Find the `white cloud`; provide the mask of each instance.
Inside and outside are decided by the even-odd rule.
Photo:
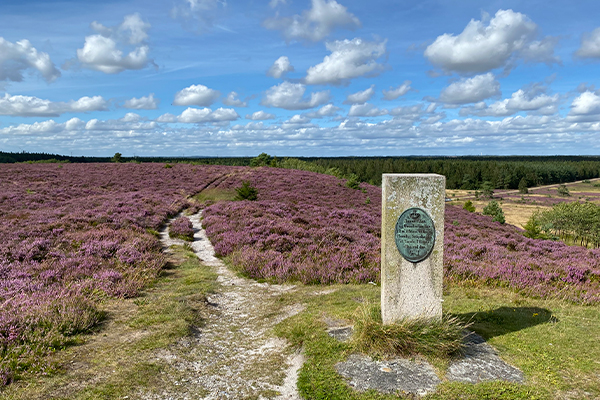
[[[246,119],[257,120],[264,120],[275,119],[275,115],[261,110],[250,114],[246,115]]]
[[[214,23],[222,9],[225,9],[227,2],[224,0],[177,0],[170,12],[171,17],[180,21],[185,28],[189,28],[199,33],[205,32],[214,26]]]
[[[592,92],[587,91],[583,93],[572,101],[570,114],[573,115],[583,116],[586,115],[595,115],[600,114],[600,96]]]
[[[310,84],[329,84],[338,85],[346,82],[347,80],[365,75],[377,75],[384,67],[376,61],[386,53],[386,41],[380,42],[381,43],[365,41],[359,38],[351,40],[342,40],[326,43],[326,48],[332,53],[325,57],[323,62],[309,68],[305,79],[305,83]]]
[[[245,101],[240,100],[238,97],[238,93],[234,91],[231,91],[223,101],[224,104],[229,106],[242,107],[247,107],[248,103]]]
[[[349,95],[347,97],[343,103],[346,104],[360,104],[365,103],[372,98],[375,93],[375,85],[371,85],[370,87],[362,91],[357,92]]]
[[[297,114],[293,116],[288,120],[283,123],[286,124],[306,124],[310,122],[310,118],[306,117],[308,116],[302,115]]]
[[[267,71],[267,75],[276,78],[281,78],[285,76],[289,72],[294,71],[294,67],[291,64],[287,56],[280,56]]]
[[[596,28],[590,33],[583,33],[581,40],[581,44],[579,48],[575,53],[576,56],[583,58],[600,58],[600,28]]]
[[[299,40],[320,41],[329,35],[334,29],[339,28],[355,29],[361,26],[360,22],[357,17],[347,11],[347,8],[341,5],[334,0],[312,0],[312,8],[308,10],[303,11],[302,15],[295,15],[292,17],[277,17],[268,19],[264,21],[264,26],[268,29],[277,30],[281,31],[286,40]]]
[[[160,101],[154,98],[154,93],[152,93],[148,96],[144,96],[140,98],[133,98],[125,101],[124,106],[125,108],[134,109],[144,109],[148,110],[153,109],[157,109]]]
[[[388,113],[398,119],[408,120],[413,121],[419,120],[427,111],[423,112],[423,105],[421,104],[410,106],[402,106],[396,107],[390,110]]]
[[[356,104],[352,105],[349,111],[348,116],[362,117],[369,117],[380,116],[388,114],[388,110],[384,109],[380,109],[373,105],[368,103],[362,104]]]
[[[341,108],[337,107],[332,104],[327,104],[315,111],[306,113],[304,115],[311,119],[316,118],[322,118],[335,115],[337,112],[341,111]]]
[[[170,113],[165,113],[157,118],[156,121],[159,122],[168,123],[172,123],[177,122],[177,116],[174,115]]]
[[[306,86],[299,83],[282,82],[281,84],[274,86],[267,90],[261,102],[262,105],[269,106],[291,110],[301,110],[316,107],[329,101],[330,95],[329,91],[312,92],[309,99],[305,97]]]
[[[101,96],[87,97],[83,97],[77,100],[72,100],[68,102],[55,102],[30,96],[15,95],[15,96],[5,93],[4,97],[0,97],[0,115],[29,117],[36,116],[59,116],[65,113],[103,111],[107,111],[107,103]]]
[[[536,41],[537,27],[526,15],[510,10],[499,10],[486,26],[483,21],[471,20],[462,33],[457,36],[450,34],[443,34],[427,47],[424,54],[433,64],[447,71],[452,71],[460,73],[482,73],[496,68],[505,67],[514,59],[521,57],[527,61],[552,63],[560,61],[553,54],[556,43],[556,38],[546,38]]]
[[[486,73],[488,74],[478,75],[471,78],[463,78],[458,81],[451,84],[442,90],[440,96],[440,101],[449,104],[463,104],[479,102],[490,97],[500,95],[500,85],[492,73]]]
[[[239,119],[240,117],[234,109],[219,108],[214,111],[208,108],[199,109],[193,108],[188,108],[179,116],[177,117],[177,121],[183,123],[206,123],[211,122],[215,123],[220,122],[233,121]]]
[[[149,23],[144,23],[138,13],[123,17],[124,21],[118,26],[111,28],[94,21],[91,26],[98,34],[86,36],[84,45],[82,49],[77,49],[77,57],[82,66],[109,74],[115,74],[127,70],[138,70],[145,67],[153,61],[148,58],[149,47],[145,42],[148,36],[146,32],[150,27]],[[118,48],[118,44],[123,45],[131,45],[135,47],[126,55]]]
[[[520,89],[511,95],[511,98],[496,102],[488,106],[483,102],[478,103],[471,107],[462,108],[459,114],[464,115],[491,116],[496,117],[512,115],[522,111],[534,112],[537,114],[543,114],[547,115],[554,114],[558,111],[558,104],[559,98],[558,94],[550,96],[545,93],[538,93],[535,91],[530,92]]]
[[[382,90],[383,95],[385,100],[394,100],[401,96],[405,95],[410,89],[411,91],[411,81],[407,80],[405,81],[404,81],[402,85],[395,87],[390,87],[389,90]]]
[[[209,88],[203,85],[193,85],[176,92],[173,104],[181,106],[188,106],[193,105],[205,107],[205,106],[209,106],[217,100],[220,95],[220,92]]]
[[[37,70],[47,82],[51,82],[61,76],[61,72],[57,69],[47,53],[41,52],[34,48],[28,40],[21,40],[14,43],[8,41],[0,36],[0,81],[10,81],[19,82],[23,80],[23,74],[25,70],[30,69]]]

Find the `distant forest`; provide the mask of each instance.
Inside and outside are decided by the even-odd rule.
[[[263,153],[256,158],[246,157],[212,158],[170,157],[119,157],[120,162],[155,162],[176,163],[181,162],[198,164],[288,167],[297,165],[297,168],[329,173],[346,178],[351,177],[360,181],[380,186],[382,173],[435,173],[447,176],[447,189],[462,189],[473,190],[481,188],[484,182],[489,182],[495,189],[517,189],[522,180],[530,187],[596,178],[600,177],[600,157],[592,156],[495,156],[433,157],[316,157],[276,158]],[[0,163],[31,162],[66,162],[81,163],[114,161],[114,157],[76,157],[42,153],[10,153],[0,152]]]

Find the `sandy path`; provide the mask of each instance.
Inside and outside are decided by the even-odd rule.
[[[302,364],[302,355],[290,354],[285,341],[273,336],[272,329],[275,324],[303,310],[301,305],[282,307],[277,304],[277,298],[285,292],[296,290],[294,285],[272,285],[238,277],[225,266],[222,261],[214,256],[214,250],[201,225],[201,212],[190,217],[195,231],[192,247],[199,258],[207,265],[212,266],[218,274],[219,292],[208,296],[210,312],[204,326],[197,329],[195,334],[156,354],[156,361],[168,363],[177,373],[172,379],[173,384],[158,395],[146,394],[145,399],[223,399],[266,398],[287,400],[300,399],[296,388],[297,372]],[[160,234],[164,247],[184,242],[170,239],[166,230]]]

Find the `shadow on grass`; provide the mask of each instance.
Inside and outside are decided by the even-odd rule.
[[[528,328],[538,325],[548,323],[555,323],[559,321],[549,310],[537,307],[500,307],[492,310],[458,314],[452,314],[463,321],[472,324],[469,328],[487,339]]]

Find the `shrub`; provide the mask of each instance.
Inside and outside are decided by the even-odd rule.
[[[463,209],[468,211],[471,212],[475,212],[476,209],[471,200],[467,200],[463,206]]]
[[[116,153],[115,153],[111,160],[111,162],[117,163],[121,162],[122,154],[118,152]]]
[[[558,194],[561,196],[566,197],[570,196],[570,193],[568,188],[567,188],[565,184],[560,184],[557,189]]]
[[[492,216],[492,220],[495,221],[499,222],[502,224],[506,223],[505,222],[505,217],[502,209],[497,201],[493,200],[491,200],[488,204],[488,205],[483,208],[483,214],[485,215]]]
[[[518,189],[520,193],[525,194],[529,193],[528,192],[528,188],[526,179],[523,177],[520,181],[518,185]]]
[[[361,187],[359,186],[360,182],[358,176],[354,174],[350,174],[346,182],[346,186],[349,188],[358,190]]]
[[[243,181],[241,187],[235,189],[237,194],[235,198],[235,200],[248,200],[252,201],[257,200],[258,191],[255,187],[251,186],[250,182],[246,181]]]

